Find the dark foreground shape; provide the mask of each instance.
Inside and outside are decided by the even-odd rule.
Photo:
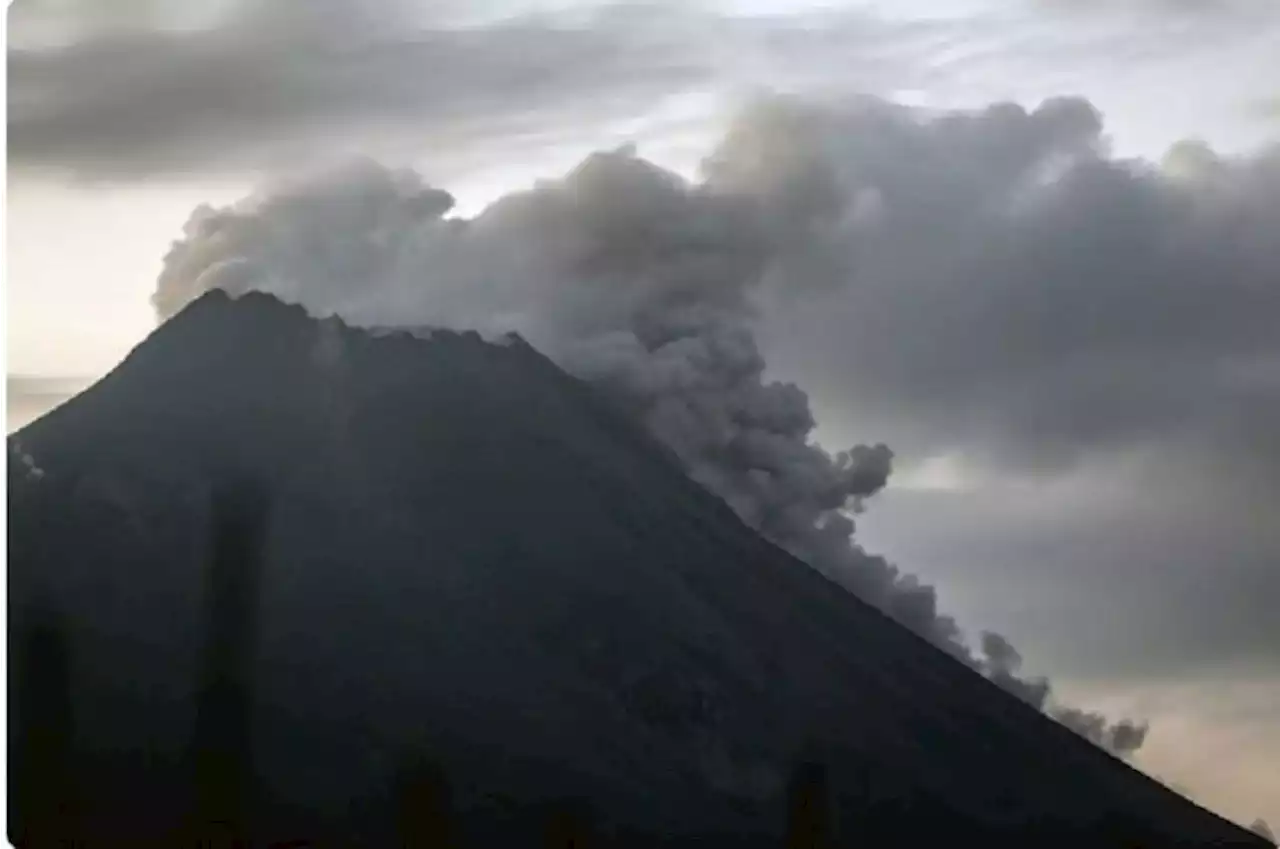
[[[454,799],[448,777],[440,767],[417,753],[411,753],[406,759],[395,788],[397,805],[396,818],[400,847],[439,847],[443,849],[455,849],[457,845],[454,818]]]
[[[74,843],[80,835],[77,777],[74,761],[74,712],[71,689],[71,665],[65,624],[55,609],[40,605],[34,608],[24,626],[11,634],[10,680],[23,683],[21,687],[11,687],[10,713],[9,782],[10,835],[13,843],[22,846],[51,846]]]
[[[11,438],[43,473],[10,463],[10,769],[23,786],[11,791],[11,837],[59,825],[125,845],[173,846],[195,836],[257,845],[432,846],[979,847],[1262,847],[1269,844],[1186,801],[1021,703],[749,531],[722,502],[692,483],[667,452],[524,343],[489,345],[473,334],[365,335],[256,294],[237,300],[213,292],[164,325],[103,381]],[[247,475],[255,482],[250,495],[225,486]]]
[[[206,634],[201,665],[190,761],[194,769],[194,801],[190,830],[200,843],[215,844],[250,833],[249,820],[255,780],[252,758],[252,675],[257,633],[257,607],[260,597],[269,502],[266,492],[250,478],[236,478],[214,490],[211,508],[210,560],[204,589]]]
[[[816,762],[803,762],[792,777],[789,796],[790,808],[787,849],[824,849],[832,845],[830,802],[827,772],[825,766]]]

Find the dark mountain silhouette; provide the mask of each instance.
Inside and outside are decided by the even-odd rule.
[[[491,345],[474,334],[367,334],[257,294],[234,300],[215,291],[162,326],[105,379],[10,438],[10,593],[10,768],[28,795],[11,789],[11,833],[61,827],[161,844],[211,821],[264,842],[306,837],[392,846],[407,833],[428,845],[680,845],[700,837],[704,846],[1262,847],[1265,841],[1191,804],[1007,694],[753,533],[720,501],[690,481],[667,452],[521,340]]]

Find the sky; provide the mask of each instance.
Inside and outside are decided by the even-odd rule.
[[[593,151],[633,143],[641,156],[693,179],[713,152],[729,155],[731,184],[755,157],[792,178],[818,161],[839,166],[825,175],[858,200],[836,226],[835,271],[761,290],[756,334],[771,374],[807,391],[824,447],[883,440],[897,455],[891,481],[858,518],[857,541],[938,587],[939,604],[965,627],[997,629],[1078,705],[1149,720],[1152,732],[1135,759],[1139,767],[1236,821],[1280,820],[1280,539],[1274,519],[1280,484],[1280,259],[1273,235],[1280,224],[1280,8],[1268,0],[924,0],[830,4],[773,2],[644,3],[297,0],[104,4],[80,0],[16,0],[9,17],[8,384],[11,428],[110,368],[155,325],[151,296],[193,208],[229,205],[266,182],[362,155],[417,170],[470,216],[504,193],[562,174]],[[752,111],[761,100],[783,95],[797,110]],[[906,109],[935,123],[899,123]],[[884,108],[855,109],[868,95]]]

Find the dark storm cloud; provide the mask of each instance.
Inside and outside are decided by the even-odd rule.
[[[846,80],[872,88],[903,82],[903,53],[922,52],[973,27],[964,23],[886,23],[855,12],[735,19],[677,4],[646,6],[610,3],[576,12],[528,14],[461,25],[454,19],[391,0],[274,1],[260,4],[234,2],[224,15],[182,28],[164,26],[155,11],[109,25],[84,10],[70,16],[74,38],[51,48],[20,41],[9,49],[9,156],[13,166],[62,168],[90,176],[127,177],[162,172],[228,170],[295,165],[298,153],[342,154],[378,143],[409,145],[418,156],[500,138],[582,138],[584,126],[631,118],[661,105],[664,98],[720,85],[749,84],[838,67]],[[19,33],[36,29],[19,15]]]
[[[684,95],[731,103],[753,89],[801,91],[824,97],[850,92],[931,91],[952,99],[971,99],[974,80],[988,86],[1057,68],[1168,60],[1222,41],[1222,33],[1092,32],[1045,28],[1043,21],[980,14],[930,20],[879,19],[862,7],[738,17],[685,3],[601,3],[583,10],[461,21],[434,5],[395,0],[275,0],[269,3],[230,2],[221,14],[182,18],[182,4],[155,1],[133,5],[133,14],[105,14],[91,2],[70,2],[60,43],[38,46],[39,4],[16,16],[9,54],[9,147],[11,167],[64,169],[89,178],[293,168],[302,160],[377,151],[424,160],[480,145],[577,143],[611,122],[634,123]],[[713,104],[688,120],[713,133],[722,117]]]
[[[880,103],[839,115],[773,105],[749,120],[749,149],[736,158],[759,173],[800,174],[834,195],[825,262],[843,269],[833,281],[824,269],[786,268],[789,278],[772,289],[764,320],[766,356],[779,375],[800,378],[817,399],[857,399],[842,417],[874,433],[893,433],[899,452],[911,456],[957,449],[995,466],[1057,472],[1093,454],[1159,449],[1170,462],[1191,463],[1210,456],[1215,469],[1249,477],[1262,486],[1280,482],[1280,333],[1280,241],[1280,151],[1230,161],[1197,144],[1180,145],[1159,165],[1111,158],[1098,115],[1082,100],[1056,100],[1032,112],[1010,105],[929,119]],[[854,224],[839,220],[858,204],[871,211]],[[796,297],[806,275],[820,280]]]
[[[9,153],[18,166],[69,166],[81,172],[125,175],[190,167],[211,168],[258,165],[271,155],[286,155],[311,134],[367,136],[407,126],[436,129],[447,135],[514,134],[573,119],[578,112],[623,114],[699,74],[697,58],[676,49],[661,29],[637,19],[635,30],[602,13],[591,27],[571,28],[540,20],[518,20],[465,30],[420,29],[410,22],[375,16],[350,0],[315,5],[293,1],[241,9],[222,22],[190,32],[137,27],[90,36],[59,48],[10,50]],[[420,141],[425,149],[449,140],[428,135]],[[380,1],[369,7],[386,14],[389,4]]]

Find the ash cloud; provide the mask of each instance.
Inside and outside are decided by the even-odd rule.
[[[1028,641],[1093,645],[1100,659],[1079,664],[1104,673],[1185,672],[1209,664],[1275,664],[1276,619],[1265,600],[1280,595],[1280,546],[1272,509],[1280,491],[1280,244],[1280,147],[1228,157],[1197,141],[1179,143],[1157,162],[1115,157],[1097,111],[1080,100],[1056,100],[1029,111],[1010,104],[931,117],[874,101],[853,109],[821,110],[775,103],[746,117],[736,160],[741,178],[795,173],[843,198],[874,196],[876,213],[849,224],[830,211],[831,230],[821,240],[819,274],[794,263],[762,295],[757,338],[775,377],[801,381],[824,422],[848,431],[883,434],[903,459],[956,455],[994,480],[1093,481],[1067,509],[1090,521],[1047,515],[1032,529],[1014,511],[988,512],[984,524],[947,535],[918,562],[947,562],[949,543],[962,540],[1007,562],[977,564],[964,548],[949,557],[970,560],[969,578],[1016,598],[1042,598],[1044,608],[1017,613]],[[957,494],[969,523],[982,515],[980,494]],[[1055,620],[1054,606],[1077,615]],[[1084,616],[1099,633],[1081,633]]]
[[[1125,720],[1109,723],[1102,715],[1068,706],[1053,704],[1050,699],[1052,688],[1050,681],[1043,677],[1021,678],[1022,656],[1003,636],[993,632],[983,632],[980,639],[981,669],[995,683],[1103,748],[1122,753],[1135,751],[1141,747],[1148,731],[1147,724]]]
[[[874,192],[880,212],[864,227],[835,226],[835,264],[848,270],[824,289],[799,299],[782,284],[773,288],[760,340],[772,367],[783,375],[800,375],[816,397],[866,399],[850,416],[858,426],[895,434],[895,443],[914,457],[960,450],[972,461],[1033,474],[1055,474],[1082,462],[1142,448],[1181,468],[1206,458],[1214,476],[1271,488],[1280,481],[1280,456],[1273,437],[1280,419],[1280,349],[1274,329],[1280,316],[1279,253],[1272,235],[1280,224],[1280,148],[1231,159],[1193,141],[1175,146],[1160,164],[1111,157],[1099,115],[1085,102],[1065,98],[1029,111],[1010,104],[923,121],[906,110],[881,104],[837,114],[774,107],[755,115],[746,134],[761,172],[804,172],[849,198]]]
[[[278,184],[232,207],[198,209],[166,258],[154,301],[161,320],[209,288],[259,289],[362,326],[444,326],[519,333],[574,374],[596,385],[674,450],[692,477],[722,497],[745,521],[817,569],[1025,700],[1102,746],[1124,755],[1141,746],[1147,728],[1057,704],[1047,679],[1023,676],[1019,652],[1000,636],[986,633],[976,654],[953,619],[940,612],[934,589],[856,544],[855,516],[888,479],[894,454],[884,444],[858,445],[832,455],[813,442],[814,417],[804,389],[771,379],[758,333],[789,325],[792,343],[831,355],[818,374],[843,376],[875,406],[894,388],[963,402],[965,368],[1001,367],[1019,343],[1069,351],[1076,343],[1059,324],[1082,314],[1101,324],[1097,342],[1121,345],[1122,323],[1098,304],[1061,306],[1052,314],[1035,308],[1035,286],[1059,295],[1104,273],[1117,312],[1153,279],[1102,264],[1132,218],[1156,230],[1139,244],[1195,249],[1179,238],[1190,217],[1209,216],[1204,226],[1226,226],[1244,166],[1218,161],[1175,180],[1150,167],[1109,159],[1097,113],[1083,100],[1051,100],[1032,113],[1010,103],[971,113],[922,115],[872,98],[836,108],[772,100],[744,117],[705,164],[703,178],[691,184],[624,149],[592,155],[566,176],[504,197],[470,220],[447,217],[452,199],[411,172],[367,162]],[[990,277],[1019,319],[993,338],[957,342],[950,322],[979,319],[1000,306],[982,292]],[[810,325],[787,323],[795,306],[841,309],[843,333],[809,339]],[[1074,239],[1078,204],[1100,217],[1085,230],[1091,251],[1079,256],[1052,250],[1051,235]],[[1084,263],[1071,275],[1053,267],[1063,257]],[[907,297],[915,299],[910,321],[894,312]],[[1173,290],[1177,296],[1198,304],[1196,292]],[[1205,332],[1224,332],[1212,314]],[[1238,280],[1216,283],[1230,293]]]

